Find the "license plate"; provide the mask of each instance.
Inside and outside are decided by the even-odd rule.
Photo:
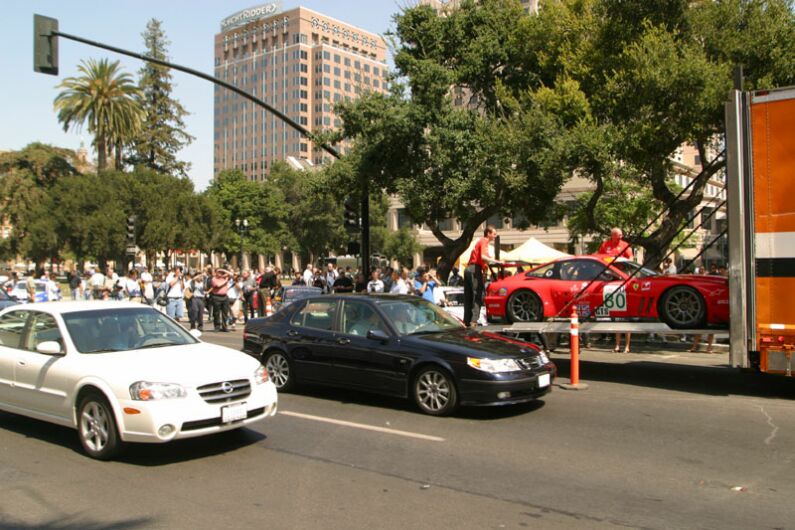
[[[544,387],[546,387],[550,385],[550,374],[546,373],[548,374],[542,374],[538,376],[538,386],[539,388]]]
[[[222,416],[222,423],[228,423],[241,420],[247,418],[247,408],[245,403],[236,404],[227,406],[221,408]]]

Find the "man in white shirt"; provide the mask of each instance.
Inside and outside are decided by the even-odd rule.
[[[178,321],[184,316],[183,307],[183,291],[182,268],[177,265],[169,274],[166,279],[166,296],[167,300],[166,309],[166,314],[170,317]]]
[[[150,305],[154,304],[154,299],[153,278],[151,274],[146,267],[144,268],[141,274],[140,278],[143,289],[142,290],[142,294],[144,298],[144,301]]]
[[[105,277],[99,270],[95,270],[92,274],[89,280],[89,287],[95,300],[98,300],[102,298],[101,292],[105,282]]]
[[[367,285],[367,293],[384,293],[384,284],[380,277],[380,273],[377,269],[372,272],[372,279]]]
[[[313,269],[311,263],[308,263],[305,270],[303,274],[303,279],[306,286],[312,286],[314,281],[314,276]]]
[[[326,287],[326,292],[331,293],[333,290],[333,286],[335,282],[338,277],[338,271],[334,268],[334,264],[328,263],[324,278]]]

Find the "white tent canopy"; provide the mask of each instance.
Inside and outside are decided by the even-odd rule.
[[[571,256],[570,254],[564,253],[546,245],[538,240],[534,237],[531,237],[518,247],[508,252],[501,253],[501,260],[506,261],[521,261],[538,264],[548,262],[559,258]]]

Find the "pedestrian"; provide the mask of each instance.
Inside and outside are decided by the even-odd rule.
[[[614,350],[617,353],[621,351],[622,334],[625,338],[625,346],[623,350],[624,353],[630,353],[631,332],[627,332],[625,333],[616,333],[615,336],[616,344]]]
[[[432,303],[436,303],[434,295],[434,289],[440,285],[431,272],[422,268],[417,270],[418,276],[414,282],[414,289],[416,294]]]
[[[266,302],[268,298],[272,298],[274,294],[274,291],[277,285],[277,278],[273,268],[271,266],[267,266],[261,276],[258,283],[259,303],[259,313],[260,317],[266,316]]]
[[[130,271],[124,285],[124,291],[126,296],[131,302],[140,303],[142,302],[142,292],[141,283],[139,282],[137,270],[134,269]]]
[[[46,283],[46,297],[48,301],[57,301],[61,299],[61,291],[59,285],[57,281],[57,277],[55,272],[51,272],[47,278]]]
[[[306,285],[301,272],[297,271],[298,272],[295,272],[294,278],[292,284],[293,286]]]
[[[213,316],[214,307],[212,300],[211,294],[210,294],[212,285],[211,284],[214,277],[214,270],[211,264],[205,267],[204,283],[205,293],[205,308],[208,314],[208,321],[214,321],[214,314]]]
[[[243,270],[241,281],[242,289],[242,309],[244,322],[247,322],[249,318],[255,318],[254,301],[254,297],[257,290],[257,283],[253,274],[248,270]]]
[[[190,284],[192,295],[190,302],[188,313],[189,317],[190,329],[197,329],[203,332],[203,319],[206,293],[205,288],[205,279],[203,274],[200,270],[193,278]]]
[[[384,293],[384,282],[380,278],[380,271],[377,269],[372,271],[371,276],[371,281],[367,285],[367,293]]]
[[[86,301],[91,300],[92,296],[92,292],[89,286],[89,282],[91,277],[91,272],[85,271],[82,277],[81,282],[81,287],[80,287],[82,295],[82,300]]]
[[[140,282],[142,290],[142,294],[143,302],[149,305],[154,305],[154,297],[153,278],[147,267],[144,267],[140,275]]]
[[[305,285],[309,286],[313,285],[314,275],[313,268],[311,263],[307,263],[306,268],[303,273],[303,279]]]
[[[625,258],[630,260],[633,259],[633,252],[629,243],[623,240],[623,232],[619,227],[614,227],[611,231],[611,238],[603,242],[599,249],[599,254],[605,254],[611,256],[616,256]]]
[[[98,268],[97,270],[93,271],[89,281],[89,285],[92,295],[93,299],[98,300],[102,299],[102,290],[104,286],[105,281],[105,277]]]
[[[663,260],[662,273],[665,275],[674,275],[677,273],[677,269],[673,262],[673,261],[670,257]]]
[[[211,287],[209,291],[210,296],[210,300],[213,306],[213,315],[214,331],[228,332],[228,327],[227,323],[229,318],[229,300],[227,296],[231,277],[231,273],[223,268],[217,268],[211,282]]]
[[[69,275],[69,283],[71,298],[73,300],[78,300],[82,297],[81,280],[80,276],[76,269],[72,269]]]
[[[457,267],[453,267],[451,274],[448,281],[448,286],[453,287],[460,287],[463,283],[463,279],[461,276]]]
[[[328,263],[327,266],[324,277],[325,288],[325,292],[332,293],[335,282],[339,276],[338,272],[335,268],[333,263]]]
[[[407,290],[407,294],[413,295],[415,294],[414,287],[414,280],[410,277],[410,273],[409,268],[403,267],[400,272],[400,276],[406,286]]]
[[[184,288],[182,266],[175,266],[165,279],[166,314],[170,317],[178,321],[184,316],[183,308]]]
[[[687,351],[691,352],[695,352],[699,351],[699,347],[701,342],[702,336],[701,334],[695,334],[693,338],[693,342],[691,348]],[[709,334],[707,337],[707,346],[705,351],[708,353],[713,353],[714,338],[715,338],[714,334]]]
[[[409,292],[408,286],[406,281],[402,278],[398,270],[392,270],[392,282],[391,287],[389,291],[390,294],[408,294]]]
[[[498,235],[495,226],[487,225],[484,230],[484,236],[477,241],[473,249],[464,274],[464,322],[467,327],[476,327],[480,314],[480,309],[483,303],[485,283],[484,275],[490,264],[500,265],[502,262],[494,258],[491,253],[491,246]]]
[[[390,293],[392,288],[393,280],[393,269],[390,267],[386,267],[380,275],[384,285],[384,293]]]
[[[36,301],[36,278],[35,274],[31,274],[25,281],[25,290],[28,294],[28,302],[32,303]]]
[[[357,293],[364,293],[367,289],[367,283],[364,276],[360,271],[356,275],[354,283],[354,291]]]
[[[350,293],[354,291],[354,286],[353,279],[347,274],[345,270],[341,269],[338,271],[339,275],[335,281],[334,286],[334,293]]]

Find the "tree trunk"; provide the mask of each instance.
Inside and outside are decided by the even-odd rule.
[[[105,170],[107,165],[107,147],[105,137],[99,134],[96,139],[97,157],[97,172],[99,173]]]
[[[446,282],[453,266],[458,258],[469,246],[479,227],[490,217],[499,210],[495,207],[490,207],[482,210],[469,218],[464,224],[461,235],[456,239],[452,239],[445,235],[439,227],[438,223],[431,227],[433,234],[442,245],[443,249],[443,254],[437,266],[437,277]]]
[[[115,147],[115,169],[119,171],[123,170],[122,169],[122,145],[121,141],[117,141]]]

